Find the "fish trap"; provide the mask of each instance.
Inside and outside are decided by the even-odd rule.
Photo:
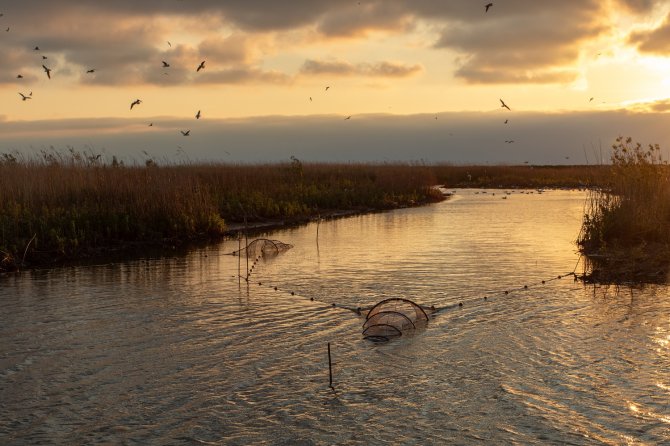
[[[252,241],[244,248],[232,252],[232,255],[243,257],[254,258],[278,255],[292,248],[293,245],[281,242],[282,241],[260,238]]]
[[[407,299],[401,298],[390,298],[382,301],[373,306],[368,312],[366,316],[366,320],[363,326],[363,334],[365,338],[374,341],[384,342],[396,337],[402,336],[406,332],[414,330],[425,325],[429,319],[427,311],[432,313],[432,308],[426,309],[419,305]]]

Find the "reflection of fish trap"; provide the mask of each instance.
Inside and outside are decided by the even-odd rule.
[[[245,256],[249,258],[257,258],[261,256],[268,256],[277,255],[284,252],[293,247],[294,246],[277,240],[263,239],[256,239],[252,241],[245,247],[236,251],[232,252],[232,255],[239,256]]]
[[[401,298],[391,298],[382,301],[373,306],[367,314],[365,322],[363,326],[363,334],[365,338],[375,341],[387,341],[392,338],[400,336],[405,332],[412,330],[425,325],[428,320],[428,316],[423,307],[409,300]]]

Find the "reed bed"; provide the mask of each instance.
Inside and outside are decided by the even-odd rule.
[[[434,166],[435,173],[441,183],[448,187],[499,188],[586,188],[597,187],[607,183],[609,174],[609,165],[567,165],[563,166],[551,165],[499,165],[487,166],[465,165],[449,165],[443,164]]]
[[[659,145],[651,145],[644,147],[638,143],[633,143],[631,138],[618,138],[613,147],[608,177],[603,188],[591,191],[578,241],[581,252],[587,255],[588,260],[586,279],[610,282],[633,281],[666,281],[670,264],[670,168],[661,158]]]
[[[124,250],[151,245],[172,246],[195,240],[219,239],[225,235],[229,224],[246,220],[250,223],[275,219],[298,220],[342,210],[380,210],[441,200],[441,195],[431,187],[438,181],[428,167],[415,165],[305,164],[294,158],[288,163],[256,165],[158,163],[150,159],[143,165],[126,166],[114,159],[108,164],[96,156],[71,152],[42,151],[41,156],[30,158],[9,154],[0,155],[0,270],[12,270],[27,266],[46,265],[107,254],[110,250]]]

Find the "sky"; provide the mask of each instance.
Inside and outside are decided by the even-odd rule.
[[[670,1],[638,0],[505,0],[491,1],[455,0],[225,0],[118,0],[111,2],[88,0],[0,0],[0,153],[78,150],[142,163],[146,158],[167,162],[213,161],[246,163],[290,161],[291,155],[305,161],[348,162],[401,162],[501,164],[578,164],[606,162],[616,136],[629,136],[643,144],[659,142],[667,158],[670,153]]]

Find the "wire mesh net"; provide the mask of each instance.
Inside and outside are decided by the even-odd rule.
[[[366,320],[363,326],[363,335],[368,339],[375,341],[387,341],[394,337],[402,336],[403,333],[409,330],[413,330],[424,325],[428,320],[428,315],[425,308],[407,299],[401,298],[391,298],[382,301],[373,306],[368,312],[366,316]],[[432,309],[427,309],[429,313]]]
[[[252,258],[256,258],[262,256],[268,256],[277,255],[284,252],[293,247],[293,245],[281,242],[282,241],[260,238],[249,242],[247,246],[241,249],[232,252],[232,255]]]

